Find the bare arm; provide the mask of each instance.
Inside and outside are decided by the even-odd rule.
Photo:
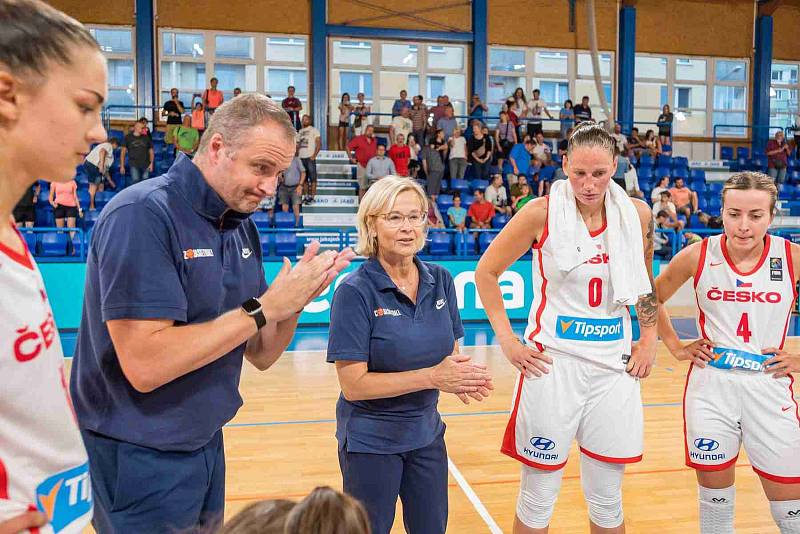
[[[315,150],[313,154],[311,159],[316,159],[316,158],[319,153],[321,149],[321,137],[316,137],[315,142]]]
[[[641,332],[640,339],[646,339],[654,343],[657,335],[656,327],[658,310],[658,303],[652,267],[654,252],[654,232],[655,228],[653,215],[648,205],[642,201],[634,200],[642,224],[644,259],[652,292],[641,297],[635,306]]]
[[[694,277],[700,255],[701,243],[694,243],[681,250],[661,271],[655,281],[657,294],[660,305],[658,313],[658,334],[671,353],[675,356],[683,347],[681,342],[671,323],[668,311],[664,305],[678,290],[688,280]]]
[[[258,370],[263,371],[271,367],[285,351],[294,335],[299,317],[299,313],[288,319],[278,322],[271,322],[266,325],[255,335],[248,340],[244,354],[248,361],[255,366]]]

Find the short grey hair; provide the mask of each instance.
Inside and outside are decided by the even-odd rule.
[[[205,152],[212,137],[217,133],[222,137],[226,145],[234,149],[240,146],[251,128],[261,125],[265,122],[269,122],[285,134],[286,139],[294,143],[296,136],[296,131],[289,118],[288,114],[274,100],[259,94],[243,94],[226,102],[214,112],[202,137],[197,151],[198,155]]]

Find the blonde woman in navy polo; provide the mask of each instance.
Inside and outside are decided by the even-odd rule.
[[[415,256],[424,246],[428,207],[425,192],[411,179],[388,175],[374,184],[364,196],[358,212],[358,252],[368,259],[337,288],[333,299],[327,360],[335,363],[342,390],[337,406],[337,437],[345,491],[362,501],[368,511],[373,534],[387,534],[392,528],[398,495],[403,502],[405,528],[412,534],[444,534],[447,521],[447,454],[444,439],[445,426],[437,410],[439,391],[457,394],[464,403],[485,398],[493,387],[487,368],[460,354],[458,340],[463,334],[452,276],[441,266],[421,261]]]

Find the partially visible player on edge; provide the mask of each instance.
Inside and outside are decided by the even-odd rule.
[[[770,502],[771,513],[782,534],[800,534],[800,414],[794,397],[792,372],[800,371],[800,355],[783,351],[788,323],[795,300],[798,275],[793,266],[800,262],[800,246],[767,233],[775,212],[777,190],[772,178],[758,172],[742,172],[730,176],[722,190],[722,215],[724,232],[684,248],[661,273],[656,282],[659,300],[664,303],[688,280],[692,278],[698,306],[698,326],[702,339],[686,344],[680,341],[663,306],[659,312],[658,331],[666,346],[677,359],[690,361],[684,399],[684,417],[686,465],[696,469],[699,488],[700,532],[706,534],[734,532],[735,464],[742,444]]]
[[[12,219],[11,211],[25,190],[42,177],[59,183],[71,180],[92,144],[107,139],[99,115],[107,90],[106,62],[96,42],[81,24],[38,0],[5,0],[0,3],[0,157],[0,533],[41,532],[80,533],[91,519],[93,506],[86,453],[66,389],[62,348],[42,277]],[[42,140],[48,140],[46,150],[42,150]]]
[[[628,198],[623,189],[610,181],[616,169],[615,140],[597,124],[581,124],[570,137],[563,167],[568,177],[547,196],[530,201],[498,235],[480,261],[475,275],[479,293],[504,354],[520,372],[515,391],[513,407],[501,451],[523,463],[514,527],[514,534],[547,533],[572,440],[576,437],[581,449],[581,477],[593,533],[624,533],[621,487],[624,465],[642,459],[643,419],[639,379],[647,377],[655,360],[657,305],[652,279],[653,223],[649,208],[643,202]],[[515,336],[505,310],[497,277],[532,247],[534,296],[524,344]],[[632,346],[631,318],[626,304],[635,304],[641,329],[641,340]],[[572,241],[566,236],[574,230]]]

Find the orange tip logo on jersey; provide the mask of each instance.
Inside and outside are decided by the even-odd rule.
[[[567,332],[570,328],[574,322],[574,320],[564,321],[565,320],[560,320],[561,329],[562,333]]]
[[[91,484],[88,467],[88,462],[77,467],[53,475],[40,484],[36,489],[37,503],[37,508],[47,515],[50,525],[55,533],[61,532],[74,522],[91,514],[92,508],[92,501]]]

